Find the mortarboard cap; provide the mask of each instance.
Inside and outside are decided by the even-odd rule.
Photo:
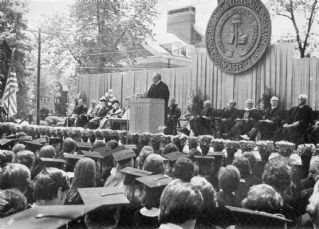
[[[5,137],[7,139],[16,139],[17,137],[17,135],[16,134],[12,134]]]
[[[16,139],[0,139],[0,148],[3,149],[9,149],[10,146],[10,148],[13,147],[16,141]]]
[[[45,165],[47,167],[54,167],[60,169],[62,169],[63,170],[65,166],[66,162],[65,160],[56,158],[40,158],[41,164]]]
[[[31,141],[26,141],[22,142],[25,144],[27,150],[29,150],[33,152],[34,152],[41,149],[43,145],[37,142]]]
[[[37,138],[39,139],[35,139],[31,142],[37,143],[43,145],[45,145],[47,143],[47,139],[45,138]]]
[[[26,135],[22,135],[24,136],[21,136],[17,138],[18,142],[21,142],[32,141],[32,136]]]
[[[92,144],[88,142],[77,142],[75,143],[78,150],[88,150],[92,149]]]
[[[264,228],[279,228],[278,226],[283,226],[288,223],[289,223],[293,222],[289,220],[284,217],[284,216],[276,214],[272,214],[264,212],[255,211],[236,207],[226,206],[226,209],[230,210],[233,221],[233,224],[238,225],[244,226],[248,228],[250,227],[253,228],[258,228],[256,227],[261,226]],[[280,227],[280,228],[284,228],[285,227]]]
[[[87,157],[89,157],[93,159],[104,159],[104,158],[99,152],[95,151],[91,151],[81,150],[80,152]]]
[[[172,181],[172,178],[165,175],[160,174],[156,174],[156,175],[147,176],[136,178],[135,179],[149,188],[155,188],[164,187]]]
[[[78,188],[78,191],[85,205],[98,205],[103,206],[126,205],[130,203],[129,201],[121,190],[117,188],[103,187],[99,188]]]
[[[63,156],[63,158],[69,160],[73,160],[77,161],[85,156],[83,155],[79,155],[67,153],[64,153]]]
[[[111,157],[114,151],[117,152],[117,150],[111,150],[110,148],[106,147],[102,147],[94,149],[96,152],[100,153],[103,157],[104,158]]]
[[[124,183],[124,185],[128,185],[132,183],[134,180],[134,178],[139,177],[148,176],[152,175],[152,172],[147,171],[138,169],[131,167],[127,167],[119,171],[125,174]]]
[[[135,152],[131,149],[124,147],[120,147],[118,148],[117,148],[113,150],[111,150],[112,152],[113,157],[116,162],[119,162],[136,157],[136,156]]]
[[[33,207],[1,219],[0,224],[0,228],[8,228],[23,229],[27,228],[38,229],[46,228],[47,229],[60,228],[92,211],[96,209],[99,205],[54,205],[49,206],[39,206]]]
[[[185,154],[178,151],[174,151],[176,152],[167,153],[169,154],[164,154],[163,157],[167,159],[169,161],[174,162],[178,160],[178,159],[182,157],[186,157],[186,155]]]
[[[61,143],[62,144],[63,143],[63,139],[61,138],[53,137],[49,137],[48,140],[49,144],[54,144]]]

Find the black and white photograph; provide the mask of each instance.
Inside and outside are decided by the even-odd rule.
[[[0,229],[259,229],[319,229],[319,0],[0,0]]]

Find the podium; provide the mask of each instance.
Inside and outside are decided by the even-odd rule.
[[[135,132],[139,133],[143,132],[158,133],[158,127],[164,126],[164,120],[165,104],[164,99],[141,98],[131,102],[130,109],[130,117],[129,132]]]

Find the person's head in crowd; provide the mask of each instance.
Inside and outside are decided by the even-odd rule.
[[[95,142],[93,144],[92,149],[94,150],[99,148],[106,147],[107,143],[106,145],[105,141],[101,140],[95,140]]]
[[[289,187],[291,182],[291,168],[287,161],[282,156],[278,156],[278,157],[271,159],[266,165],[264,169],[264,171],[262,175],[262,182],[271,186],[278,192],[281,194],[285,192]]]
[[[74,187],[78,188],[85,187],[95,187],[96,185],[96,164],[94,160],[90,158],[85,157],[83,158],[82,158],[76,163],[74,171],[74,176],[72,182],[71,188]]]
[[[67,194],[66,201],[66,203],[80,203],[78,191],[77,189],[80,188],[87,188],[96,187],[96,181],[97,175],[96,168],[96,164],[94,160],[90,158],[85,157],[83,158],[82,158],[76,163],[74,171],[74,175],[70,189]]]
[[[154,84],[159,83],[157,82],[161,81],[161,75],[158,73],[154,73],[152,77],[152,80]]]
[[[189,183],[183,182],[179,180],[174,180],[166,186],[161,196],[160,203],[159,223],[165,228],[165,224],[174,224],[182,228],[195,228],[196,219],[200,214],[202,209],[203,203],[203,197],[200,191]]]
[[[143,169],[143,166],[146,158],[153,153],[153,151],[152,147],[148,146],[144,146],[141,150],[141,151],[137,159],[137,168],[139,169]]]
[[[246,108],[248,109],[252,109],[254,107],[254,103],[252,99],[247,99],[246,102]]]
[[[299,106],[303,106],[307,104],[308,98],[308,96],[304,94],[300,94],[298,97],[298,104]]]
[[[78,107],[79,106],[83,105],[83,100],[81,98],[77,100]]]
[[[15,155],[12,151],[6,150],[0,150],[0,165],[2,169],[3,167],[7,165],[6,164],[10,163],[14,161]]]
[[[86,228],[91,229],[105,228],[112,229],[118,228],[118,224],[120,220],[120,214],[118,209],[114,208],[110,208],[109,206],[104,206],[106,207],[101,207],[93,211],[92,211],[85,215],[85,222]]]
[[[257,160],[253,152],[244,152],[242,155],[243,157],[248,159],[252,172],[253,174],[256,168],[257,162]]]
[[[0,218],[6,217],[21,211],[25,210],[27,207],[27,202],[26,198],[19,190],[15,189],[6,189],[4,190],[0,190]]]
[[[248,178],[251,174],[251,167],[248,159],[244,157],[238,157],[236,158],[235,158],[232,164],[233,165],[239,170],[240,174],[242,179],[244,179]]]
[[[31,180],[30,182],[31,177],[30,170],[24,165],[17,163],[10,163],[5,166],[1,172],[0,178],[1,182],[1,189],[11,189],[13,188],[17,189],[23,193],[25,193],[29,187],[31,183]]]
[[[109,140],[106,144],[106,146],[112,150],[118,148],[119,146],[118,142],[115,140]]]
[[[240,180],[240,173],[238,169],[234,166],[233,165],[229,165],[225,167],[222,167],[219,169],[218,178],[220,189],[225,193],[231,193],[237,190]]]
[[[19,151],[16,155],[16,157],[15,159],[16,163],[22,164],[26,166],[31,171],[33,167],[35,162],[35,158],[34,153],[28,150],[21,150],[23,151]]]
[[[319,178],[319,156],[313,156],[310,162],[308,177],[314,180],[315,181],[317,181]]]
[[[234,109],[236,106],[236,101],[234,100],[230,100],[229,103],[229,107],[230,109]]]
[[[203,210],[212,208],[216,208],[217,206],[216,198],[216,194],[215,190],[210,182],[208,182],[204,177],[198,176],[196,176],[192,178],[190,182],[192,186],[198,189],[201,193],[203,197],[204,202],[203,205]]]
[[[249,189],[247,196],[242,202],[242,204],[243,208],[244,208],[252,210],[265,212],[273,214],[282,212],[281,211],[283,206],[283,200],[281,196],[272,186],[265,184],[261,184],[253,186]]]
[[[42,158],[55,158],[56,156],[56,148],[55,150],[54,146],[50,145],[46,145],[42,147],[41,148],[39,152],[39,157]]]
[[[25,150],[25,148],[26,148],[24,144],[17,143],[19,144],[15,144],[13,148],[12,147],[12,152],[13,150],[14,154],[18,154],[16,153],[23,150]]]
[[[152,172],[152,174],[164,174],[164,164],[163,157],[157,154],[150,154],[150,155],[146,157],[143,167],[143,171],[144,170]]]
[[[34,198],[37,206],[52,205],[62,205],[64,204],[67,192],[70,186],[67,174],[63,171],[56,168],[50,167],[42,170],[36,177],[34,183]]]
[[[91,100],[90,105],[92,108],[95,108],[96,104],[97,106],[97,101],[95,100]]]
[[[207,110],[212,108],[212,102],[210,100],[205,100],[207,101],[204,101],[203,107],[206,111]]]
[[[270,99],[271,108],[274,109],[277,107],[279,102],[278,97],[274,96]]]
[[[102,96],[99,101],[99,104],[100,108],[105,108],[107,105],[107,99],[103,96]]]
[[[114,110],[116,110],[120,108],[120,102],[118,100],[114,100],[112,103],[112,106]]]
[[[177,146],[175,144],[171,143],[168,144],[164,146],[163,155],[173,152],[179,151]]]
[[[190,182],[190,181],[194,175],[194,164],[189,158],[185,157],[181,157],[174,163],[173,170],[173,177],[181,180],[184,182]]]
[[[314,187],[314,189],[313,193],[309,199],[309,203],[306,208],[307,211],[310,216],[312,223],[315,229],[318,229],[319,227],[319,181],[317,181]]]
[[[62,146],[63,152],[68,153],[74,153],[76,149],[76,145],[75,141],[71,138],[66,138],[63,143],[63,148]]]
[[[174,105],[176,100],[175,101],[175,97],[171,96],[169,99],[169,104],[168,102],[169,106],[170,106]]]

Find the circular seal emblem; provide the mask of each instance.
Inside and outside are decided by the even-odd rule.
[[[206,37],[207,52],[212,62],[222,70],[229,73],[238,73],[246,71],[256,64],[261,58],[265,52],[270,42],[271,34],[271,20],[268,10],[260,0],[223,0],[215,10],[211,16],[207,26]]]

